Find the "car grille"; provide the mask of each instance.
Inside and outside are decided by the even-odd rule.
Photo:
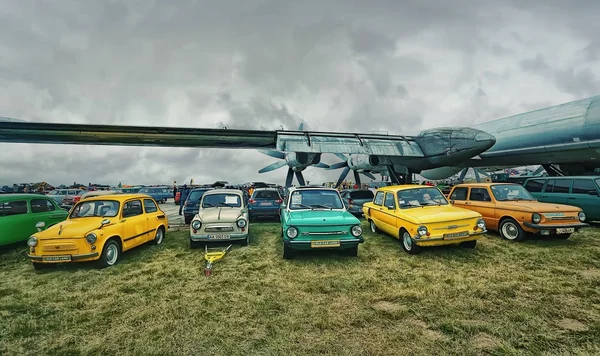
[[[231,226],[209,226],[205,228],[205,232],[225,232],[234,231],[233,227]]]
[[[329,231],[325,232],[303,232],[302,235],[341,235],[345,233],[344,231]]]
[[[42,251],[47,252],[60,252],[77,250],[77,244],[73,243],[47,243],[42,246]]]
[[[566,216],[564,217],[555,217],[547,218],[547,220],[573,220],[577,219],[578,221],[578,218],[573,216]]]

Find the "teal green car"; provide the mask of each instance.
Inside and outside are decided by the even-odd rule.
[[[282,226],[283,252],[283,259],[292,259],[297,250],[339,250],[350,256],[357,256],[359,244],[364,242],[360,220],[347,211],[338,191],[330,188],[316,187],[291,188],[281,208],[280,218]]]
[[[44,195],[34,194],[2,194],[0,197],[0,246],[25,241],[35,232],[53,225],[66,219],[68,215],[68,211],[59,207],[55,200]]]

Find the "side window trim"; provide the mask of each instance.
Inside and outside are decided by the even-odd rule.
[[[386,207],[386,208],[391,206],[392,205],[388,205],[388,197],[391,197],[391,203],[393,204],[393,208],[395,209],[397,205],[396,204],[395,198],[395,194],[390,192],[386,192],[384,200],[384,204]]]
[[[381,191],[378,191],[375,196],[373,201],[374,205],[381,206],[385,205],[384,204],[385,192]],[[381,202],[380,203],[376,202],[378,201],[378,196],[382,197],[381,198]]]

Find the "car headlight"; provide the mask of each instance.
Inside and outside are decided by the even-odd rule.
[[[484,220],[483,219],[479,219],[477,222],[477,227],[482,230],[486,228],[486,224]]]
[[[197,220],[194,220],[191,225],[194,230],[199,230],[201,226],[201,222]]]
[[[362,233],[363,232],[362,229],[360,225],[356,225],[351,228],[351,234],[356,237],[359,237]]]
[[[585,221],[586,217],[585,213],[583,212],[579,212],[578,215],[579,219],[581,222]]]
[[[91,233],[86,236],[87,243],[93,244],[95,243],[97,239],[97,235],[93,233]]]
[[[533,214],[532,215],[532,222],[536,224],[540,223],[541,219],[541,218],[540,214],[536,213],[535,213]]]
[[[30,247],[34,247],[37,246],[38,242],[37,238],[35,236],[31,236],[28,240],[27,243]]]
[[[425,226],[419,226],[417,230],[417,231],[420,236],[424,236],[427,235],[428,231],[427,227]]]
[[[247,225],[247,221],[244,219],[241,219],[237,220],[237,226],[241,228],[243,228]]]
[[[286,230],[286,234],[288,238],[292,239],[297,237],[298,235],[298,230],[294,227],[290,227]]]

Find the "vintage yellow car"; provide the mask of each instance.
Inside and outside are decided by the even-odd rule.
[[[158,206],[155,200],[144,194],[120,194],[91,197],[77,203],[71,210],[66,220],[51,227],[46,230],[35,233],[29,238],[28,243],[30,249],[28,256],[31,260],[35,269],[40,269],[56,263],[96,261],[99,267],[108,267],[116,264],[123,252],[150,241],[156,244],[161,244],[169,225],[167,216]]]
[[[401,240],[403,249],[411,255],[420,252],[421,247],[456,244],[469,248],[475,248],[477,241],[486,231],[486,225],[481,214],[470,210],[454,207],[448,202],[440,190],[436,187],[420,185],[400,185],[383,187],[378,189],[372,202],[363,204],[363,212],[373,234],[382,231]]]
[[[489,230],[498,231],[503,238],[513,241],[520,241],[525,239],[528,234],[543,235],[554,235],[562,239],[567,239],[574,233],[589,225],[584,222],[586,217],[581,208],[574,206],[559,204],[538,202],[522,185],[511,183],[471,183],[455,185],[452,189],[449,196],[452,204],[457,207],[461,207],[481,213]]]

